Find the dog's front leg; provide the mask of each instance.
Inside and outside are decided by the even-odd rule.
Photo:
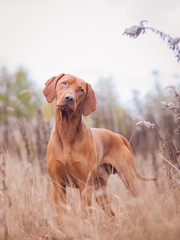
[[[91,211],[89,207],[91,207],[92,203],[93,189],[92,185],[87,184],[85,185],[80,187],[79,190],[80,190],[81,204],[82,214],[83,218],[86,218],[89,214]]]
[[[53,197],[56,209],[57,217],[57,223],[59,227],[62,227],[62,215],[66,210],[65,205],[66,207],[66,191],[65,186],[60,186],[56,184],[53,184]]]
[[[65,169],[64,164],[57,160],[55,160],[51,162],[48,169],[48,172],[53,184],[53,197],[56,209],[57,215],[57,222],[60,227],[62,226],[62,215],[66,210],[66,173]]]

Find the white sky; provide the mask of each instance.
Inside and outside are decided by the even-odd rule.
[[[142,20],[147,19],[148,25],[158,29],[174,37],[180,37],[180,0],[30,0],[0,0],[0,66],[6,66],[11,71],[15,71],[19,66],[23,66],[29,71],[32,78],[43,86],[45,81],[49,78],[62,72],[76,75],[80,77],[94,85],[95,81],[100,77],[106,77],[113,76],[122,100],[127,99],[131,96],[131,89],[138,89],[143,93],[152,87],[153,83],[152,71],[156,70],[161,73],[161,77],[164,86],[177,83],[180,79],[172,77],[176,74],[180,76],[180,64],[174,56],[174,54],[168,47],[159,37],[150,32],[135,39],[131,39],[123,35],[124,29],[137,24]]]

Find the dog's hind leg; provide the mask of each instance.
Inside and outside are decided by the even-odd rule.
[[[123,171],[118,171],[118,174],[121,179],[125,185],[126,187],[133,197],[137,197],[138,195],[138,187],[135,177],[133,170],[132,171],[129,169],[123,169]]]

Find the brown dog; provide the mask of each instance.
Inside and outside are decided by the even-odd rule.
[[[102,194],[96,196],[98,203],[107,211],[108,202],[106,188],[108,177],[111,174],[117,173],[122,179],[128,189],[133,195],[137,195],[137,190],[135,184],[135,176],[136,176],[144,180],[155,180],[155,178],[147,178],[137,173],[134,166],[132,149],[128,141],[123,136],[104,129],[89,128],[83,119],[82,115],[86,116],[96,110],[96,99],[95,94],[92,88],[89,84],[77,77],[67,74],[60,74],[59,76],[53,77],[46,82],[46,86],[43,91],[46,98],[49,103],[56,99],[56,119],[54,127],[52,131],[47,150],[47,166],[48,172],[53,184],[54,190],[54,201],[56,204],[58,212],[60,213],[62,205],[66,203],[66,186],[72,184],[80,190],[82,201],[85,204],[91,205],[92,195],[93,190],[98,190],[103,189]]]

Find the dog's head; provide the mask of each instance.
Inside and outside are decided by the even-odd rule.
[[[61,111],[65,111],[69,113],[75,113],[78,109],[82,109],[82,112],[84,116],[86,116],[96,110],[96,97],[91,85],[79,78],[69,74],[60,74],[59,76],[53,77],[50,79],[45,83],[46,87],[44,88],[43,92],[46,98],[49,103],[56,99],[56,105],[57,109]]]

